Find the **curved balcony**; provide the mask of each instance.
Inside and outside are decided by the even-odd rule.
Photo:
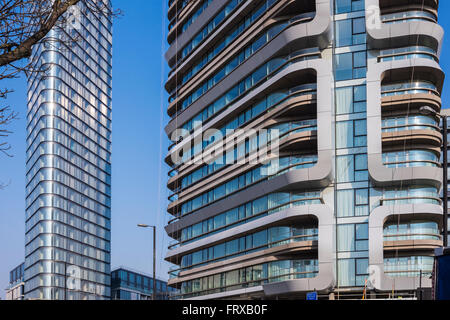
[[[222,23],[207,37],[200,42],[197,42],[194,50],[181,61],[181,50],[183,50],[191,39],[195,39],[196,36],[208,20],[202,16],[195,21],[183,34],[178,37],[177,45],[173,44],[166,53],[166,58],[170,66],[174,68],[169,75],[170,82],[175,73],[185,72],[189,68],[195,64],[194,59],[198,60],[199,57],[207,55],[212,48],[217,45],[216,39],[226,39],[226,43],[224,53],[227,54],[231,52],[235,49],[243,46],[258,33],[272,22],[277,16],[284,17],[315,11],[314,5],[311,1],[285,0],[280,1],[268,0],[263,2],[265,7],[261,9],[255,6],[255,1],[245,1]],[[223,6],[225,2],[216,0],[219,6]],[[223,46],[217,49],[212,51],[222,51]],[[246,23],[243,21],[254,21],[254,23]],[[209,7],[213,8],[215,4],[213,3]],[[224,56],[220,54],[220,60]],[[312,24],[314,20],[307,23]]]
[[[407,130],[430,130],[440,132],[439,121],[434,117],[422,115],[410,115],[406,116],[402,114],[399,114],[394,116],[388,116],[382,120],[382,132],[395,132]]]
[[[442,227],[442,207],[438,204],[414,203],[416,204],[406,204],[384,205],[373,210],[369,218],[369,267],[372,273],[372,283],[376,290],[384,291],[400,290],[416,290],[422,280],[422,287],[431,287],[431,282],[428,278],[419,279],[419,271],[428,272],[428,264],[414,263],[415,256],[432,256],[434,248],[442,245],[439,234]]]
[[[205,12],[213,0],[201,0],[199,1],[192,1],[192,7],[186,13],[182,15],[178,15],[172,18],[169,22],[168,27],[168,31],[167,40],[170,45],[178,36],[178,34],[185,32],[188,27],[194,23],[201,14]]]
[[[205,107],[212,103],[223,93],[227,91],[235,85],[239,81],[243,74],[250,74],[261,61],[266,61],[268,57],[272,57],[274,53],[286,48],[295,46],[300,48],[311,43],[308,36],[309,32],[304,25],[294,25],[286,29],[268,43],[249,59],[245,63],[240,66],[229,76],[222,80],[220,88],[216,86],[210,90],[188,108],[189,112],[182,112],[177,119],[177,121],[172,120],[166,128],[166,133],[170,136],[171,132],[176,129],[176,125],[183,124],[188,121],[194,116],[202,111]],[[328,31],[330,27],[330,16],[322,16],[315,24],[320,23],[320,29],[314,29],[312,28],[308,30],[315,30],[319,31],[325,28],[321,33],[325,32],[326,38],[328,40]],[[321,41],[328,44],[328,41],[322,40]],[[329,12],[329,6],[326,4],[327,9]]]
[[[275,281],[261,285],[254,290],[267,295],[274,295],[304,292],[314,288],[319,291],[326,292],[335,282],[334,277],[332,259],[334,240],[332,229],[333,214],[326,205],[310,205],[302,207],[285,208],[272,214],[203,239],[198,240],[194,246],[190,244],[180,247],[184,252],[208,245],[217,241],[247,234],[251,230],[257,231],[270,226],[286,223],[291,224],[315,217],[318,222],[318,243],[316,247],[321,248],[316,254],[318,268],[314,278],[302,279],[291,277],[280,277]],[[294,259],[305,256],[306,252],[312,249],[311,244],[307,244],[308,240],[280,245],[266,250],[276,250],[272,252],[267,251],[265,256],[259,257],[253,257],[257,252],[238,257],[236,261],[222,261],[215,264],[181,272],[177,278],[170,280],[170,284],[179,284],[183,282],[216,275],[218,270],[228,272],[237,268],[250,266],[260,263],[275,261],[281,259],[273,254],[277,251],[281,254],[285,250],[282,257],[290,256]],[[241,288],[231,288],[228,292],[210,293],[206,296],[202,296],[203,299],[208,299],[233,296],[240,293]],[[180,253],[176,248],[169,253],[173,257]]]
[[[421,220],[413,220],[406,222],[402,220],[396,222],[392,220],[387,222],[384,228],[384,249],[386,254],[393,251],[402,253],[418,251],[422,252],[426,250],[430,253],[434,252],[434,249],[442,246],[442,238],[440,234],[439,222],[428,220],[429,221]]]
[[[292,64],[298,62],[318,58],[317,51],[309,52],[298,51],[283,57],[278,57],[270,60],[254,69],[247,72],[238,74],[234,73],[235,76],[239,77],[233,87],[220,95],[216,96],[216,100],[211,104],[215,114],[222,109],[228,104],[231,104],[245,95],[254,90],[278,74]],[[176,117],[185,112],[189,112],[188,108],[195,104],[196,101],[200,101],[212,91],[214,91],[220,83],[220,90],[225,81],[230,79],[225,76],[217,80],[209,79],[191,94],[187,96],[178,97],[168,107],[168,112],[169,116]],[[242,79],[242,74],[247,75]]]
[[[209,123],[205,126],[197,125],[190,136],[185,137],[178,144],[176,148],[172,148],[170,153],[166,156],[166,162],[172,165],[171,159],[173,152],[178,152],[182,148],[186,148],[186,144],[193,143],[198,135],[211,129],[215,129],[214,125],[218,125],[220,131],[225,139],[235,139],[237,134],[239,134],[240,129],[247,130],[254,128],[262,128],[266,127],[270,124],[271,120],[298,109],[298,113],[310,114],[308,104],[312,108],[316,101],[316,94],[315,85],[307,85],[297,86],[291,89],[275,91],[253,103],[240,113],[230,120],[220,125],[217,123]],[[186,175],[188,172],[196,169],[196,167],[186,167],[190,164],[189,161],[185,164],[180,164],[176,166],[182,176]],[[221,141],[220,139],[209,144],[205,148],[210,148]],[[198,132],[195,130],[201,127],[202,131]],[[171,179],[170,184],[177,179]],[[229,130],[233,131],[231,134]]]
[[[236,130],[251,128],[267,127],[276,118],[292,112],[300,112],[304,113],[305,106],[312,105],[315,101],[315,86],[306,85],[296,87],[291,89],[274,92],[250,106],[243,112],[232,120],[221,126],[219,130],[223,135],[225,139],[234,139]],[[199,164],[181,164],[172,169],[173,174],[168,183],[168,187],[173,190],[178,185],[185,186],[188,184],[194,183],[198,180],[212,175],[224,169],[226,161],[222,160],[222,166],[216,163],[207,165]],[[177,148],[172,151],[182,148],[184,143],[188,143],[195,138],[195,132],[193,132],[194,137],[184,139]],[[233,130],[233,133],[227,135],[227,130]],[[207,148],[212,148],[212,143]],[[167,156],[166,162],[170,161]],[[220,142],[220,140],[213,142],[216,143]]]
[[[169,93],[169,103],[171,103],[179,96],[186,95],[186,91],[192,91],[193,87],[200,83],[213,81],[217,82],[222,78],[231,73],[236,69],[254,56],[263,47],[290,25],[295,24],[303,23],[312,19],[311,14],[305,14],[283,22],[273,21],[261,32],[256,33],[259,36],[251,41],[236,43],[235,51],[230,49],[234,47],[227,44],[229,43],[228,37],[206,54],[197,62],[187,70],[179,70],[176,77],[167,80],[166,88]],[[317,48],[298,50],[307,53],[320,55],[320,50]],[[209,64],[212,60],[216,60],[213,65]],[[277,56],[276,51],[271,56]],[[227,47],[222,51],[218,50]],[[228,56],[225,58],[221,56]]]
[[[290,193],[272,193],[266,196],[227,211],[218,214],[210,218],[169,233],[174,239],[179,239],[179,241],[173,244],[169,249],[174,249],[178,244],[185,245],[238,226],[248,222],[276,212],[288,206],[297,206],[322,202],[319,192],[307,192],[305,193],[299,193],[291,195]],[[272,203],[272,199],[277,199],[277,203]]]
[[[398,151],[399,147],[406,152],[410,152],[410,149],[418,149],[422,148],[426,153],[430,154],[430,156],[421,160],[431,161],[428,164],[424,163],[423,166],[439,163],[440,145],[442,138],[441,132],[436,118],[422,115],[414,115],[406,117],[399,113],[396,117],[389,117],[382,120],[383,157],[386,152]],[[411,159],[414,161],[419,159]],[[386,163],[383,158],[383,162]]]
[[[173,192],[183,197],[199,190],[205,190],[205,188],[211,188],[212,183],[217,186],[220,186],[221,182],[229,180],[228,182],[236,180],[236,185],[239,185],[239,189],[235,191],[244,189],[253,184],[280,175],[292,170],[296,170],[313,167],[317,161],[317,155],[299,154],[288,156],[281,155],[275,158],[269,156],[267,164],[255,164],[242,167],[235,167],[219,171],[221,176],[211,175],[207,178],[198,178],[189,184],[187,182],[183,184]],[[299,128],[297,132],[303,132],[304,128]],[[296,130],[290,131],[294,135]]]
[[[233,239],[271,227],[282,225],[287,223],[291,223],[296,225],[317,226],[317,220],[312,216],[305,215],[295,218],[293,217],[286,220],[278,218],[271,218],[280,212],[291,208],[302,212],[311,206],[319,208],[324,204],[319,191],[312,191],[310,192],[282,192],[272,193],[244,204],[227,212],[217,213],[207,220],[218,224],[217,228],[192,238],[176,248],[172,248],[166,255],[166,260],[170,262],[181,263],[181,256],[191,253],[197,250],[207,248],[212,245],[223,242],[228,239]],[[233,210],[245,210],[247,215],[240,220],[228,223],[219,220]],[[187,221],[183,221],[177,224],[183,228],[170,228],[169,234],[176,237],[175,231],[183,235],[182,229],[191,229],[199,224],[191,225]]]
[[[392,257],[388,257],[384,259],[384,271],[386,276],[392,279],[400,278],[417,278],[421,276],[426,274],[430,275],[432,273],[434,260],[434,254],[430,254],[427,256],[423,255],[403,256]],[[425,277],[426,279],[429,277]]]
[[[286,90],[281,90],[273,92],[261,99],[254,102],[244,110],[226,123],[222,120],[222,124],[217,127],[213,127],[213,123],[203,126],[202,122],[197,123],[190,133],[181,138],[176,147],[172,147],[165,160],[169,165],[173,165],[172,157],[182,150],[188,149],[188,144],[193,147],[189,149],[197,149],[192,144],[202,134],[211,129],[218,130],[225,139],[233,139],[241,132],[240,129],[248,130],[252,128],[263,128],[265,123],[270,122],[268,115],[273,115],[270,118],[274,118],[293,109],[305,109],[305,105],[314,104],[315,100],[315,93],[314,86],[308,85],[302,85]],[[177,164],[175,168],[180,168],[180,173],[185,166],[191,163],[196,154],[219,143],[223,139],[217,139],[214,141],[205,141],[206,144],[202,144],[201,149],[193,150],[182,155],[182,162]],[[309,110],[305,110],[306,115],[310,113]],[[234,132],[230,133],[226,130],[233,130]]]
[[[246,223],[277,212],[288,207],[292,207],[301,206],[309,204],[318,204],[323,203],[319,191],[313,192],[299,192],[295,193],[283,192],[272,193],[224,211],[216,212],[214,214],[203,219],[196,216],[190,216],[193,218],[179,219],[177,218],[169,222],[169,224],[166,228],[167,233],[174,239],[178,239],[186,245],[190,243],[239,226]]]
[[[379,204],[382,206],[391,206],[407,204],[426,204],[441,205],[442,201],[439,196],[438,190],[434,187],[418,186],[409,186],[411,187],[399,188],[397,189],[391,188],[384,190],[382,196],[379,200]]]
[[[410,149],[416,147],[420,147],[425,148],[439,152],[440,148],[442,144],[442,135],[439,131],[429,130],[419,130],[415,129],[413,130],[403,130],[388,132],[383,132],[382,134],[383,152],[389,150],[393,150],[396,148],[406,148]]]
[[[439,160],[440,153],[428,150],[412,149],[414,150],[410,150],[387,152],[383,152],[383,164],[390,168],[413,167],[426,167],[424,166],[441,167]]]
[[[433,0],[422,7],[422,2],[413,4],[410,2],[395,2],[395,7],[390,7],[393,3],[385,0],[365,0],[366,10],[369,14],[366,15],[366,23],[368,39],[368,44],[371,49],[379,49],[403,47],[411,45],[415,45],[428,46],[436,51],[438,56],[440,55],[444,31],[436,22],[437,9],[438,5],[436,1]]]
[[[440,106],[440,94],[444,76],[438,64],[434,61],[426,59],[413,59],[378,63],[369,66],[367,91],[368,97],[367,115],[368,119],[368,162],[369,174],[373,184],[377,186],[425,184],[440,187],[442,179],[442,169],[433,166],[389,168],[383,165],[382,155],[384,151],[393,151],[407,141],[407,149],[419,148],[424,149],[430,149],[430,144],[434,145],[434,150],[438,152],[442,137],[440,132],[426,129],[422,130],[394,130],[382,132],[382,114],[386,117],[390,115],[399,115],[408,110],[414,113],[418,113],[419,108],[425,104],[435,108]],[[415,79],[412,83],[410,79]]]
[[[434,49],[424,46],[410,46],[406,47],[391,49],[380,50],[378,57],[378,62],[384,62],[401,60],[416,59],[422,58],[423,59],[429,59],[438,62],[439,58],[436,51]]]
[[[177,15],[181,14],[183,9],[187,6],[192,4],[195,1],[189,0],[169,0],[168,5],[168,11],[167,15],[169,20],[170,20],[176,15]]]
[[[278,159],[271,160],[268,165],[261,166],[257,157],[264,153],[266,149],[271,149],[270,145],[262,149],[251,151],[242,157],[237,159],[238,164],[243,159],[248,159],[248,164],[240,167],[232,167],[218,177],[213,176],[207,180],[205,180],[193,187],[188,187],[184,190],[179,190],[179,199],[169,204],[168,208],[168,212],[172,213],[177,211],[183,203],[192,199],[199,197],[208,192],[214,192],[214,200],[210,201],[202,201],[202,207],[216,201],[221,198],[239,192],[265,180],[269,180],[292,171],[301,171],[310,170],[314,168],[317,162],[309,160],[303,163],[297,163],[293,160],[292,164],[284,168],[278,168]],[[317,134],[317,129],[314,124],[302,125],[296,126],[292,124],[282,126],[287,130],[280,138],[278,148],[280,152],[292,150],[306,149],[310,150],[316,144]],[[250,171],[255,178],[249,184],[240,182],[245,176],[245,181],[248,181],[248,174]],[[217,190],[228,189],[220,198],[215,197]],[[314,180],[309,182],[314,184]],[[269,160],[270,156],[266,158]]]
[[[204,271],[221,262],[223,265],[238,261],[248,260],[251,253],[251,259],[258,258],[268,254],[284,254],[286,249],[290,251],[308,251],[317,249],[317,227],[288,227],[280,226],[278,227],[271,227],[257,232],[249,233],[238,238],[228,239],[219,243],[211,243],[208,247],[188,253],[178,255],[176,260],[171,260],[172,263],[180,264],[180,276],[197,272],[200,268]]]
[[[268,283],[297,279],[307,279],[316,277],[318,272],[317,260],[312,259],[286,260],[275,260],[274,256],[272,259],[266,259],[267,262],[249,266],[196,279],[185,281],[177,287],[181,287],[181,295],[177,298],[185,299],[199,296],[203,299],[219,294],[225,295],[229,292],[230,295],[236,295],[235,291],[242,289],[254,288],[258,291],[261,291],[261,286]],[[174,285],[174,281],[169,281],[169,285]]]
[[[275,22],[261,33],[258,33],[258,37],[250,42],[238,52],[234,54],[232,59],[221,59],[222,63],[227,60],[227,63],[225,67],[221,66],[220,62],[207,68],[205,66],[217,56],[222,56],[221,51],[214,49],[222,47],[221,42],[214,47],[201,59],[197,61],[189,68],[185,70],[182,68],[179,69],[176,77],[170,77],[166,83],[165,88],[172,95],[173,91],[179,91],[182,87],[184,85],[190,82],[199,82],[198,78],[208,76],[213,73],[217,73],[217,68],[220,67],[229,73],[248,59],[257,51],[279,33],[283,29],[285,28],[286,22]]]
[[[410,11],[395,12],[381,15],[381,19],[382,23],[389,24],[402,23],[406,22],[421,21],[429,21],[437,24],[437,18],[436,14],[428,11],[414,10],[408,10]]]
[[[191,56],[193,52],[199,51],[206,44],[210,44],[212,40],[217,39],[229,32],[237,22],[244,18],[248,19],[253,17],[258,18],[273,6],[273,0],[265,0],[258,6],[258,10],[254,10],[256,1],[230,0],[215,0],[210,4],[205,12],[200,16],[183,32],[179,34],[175,42],[170,45],[165,55],[167,61],[171,68],[175,68],[185,60]]]

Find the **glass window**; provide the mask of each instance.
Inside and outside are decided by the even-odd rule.
[[[365,18],[357,18],[355,19],[340,20],[336,21],[336,46],[339,47],[363,44],[366,42],[365,27]]]
[[[353,53],[353,67],[356,68],[365,67],[366,65],[366,52],[364,51],[362,52],[357,52]]]
[[[226,255],[229,255],[237,253],[239,250],[239,239],[237,239],[230,241],[226,242]]]
[[[352,45],[352,20],[338,20],[340,21],[336,21],[336,46],[339,47],[348,46]]]
[[[368,250],[368,226],[367,222],[362,224],[348,224],[338,225],[337,229],[338,235],[338,252],[364,251]]]
[[[335,56],[336,64],[336,74],[335,76],[337,81],[343,80],[347,80],[352,79],[353,72],[352,71],[353,62],[352,59],[352,53],[345,53],[343,54],[339,54]]]
[[[359,52],[354,52],[339,54],[335,56],[336,72],[335,77],[337,81],[356,79],[363,78],[366,76],[366,51],[361,51]]]
[[[364,286],[365,282],[368,277],[368,258],[360,258],[358,259],[344,259],[338,260],[338,279],[339,285],[343,287]]]
[[[364,0],[335,0],[335,13],[337,14],[348,13],[352,12],[361,11],[365,9],[364,2]]]
[[[364,85],[359,86],[336,88],[336,114],[346,114],[362,112],[366,112],[366,88],[367,87]]]
[[[367,154],[358,154],[356,155],[345,155],[336,157],[337,179],[339,183],[346,182],[360,181],[364,181],[368,180],[367,161]]]
[[[354,178],[354,159],[353,155],[346,155],[344,156],[340,156],[336,157],[337,161],[336,165],[337,167],[337,182],[339,183],[348,182],[352,182]]]
[[[340,259],[342,260],[338,260],[338,278],[339,286],[344,287],[350,286],[354,286],[356,282],[355,265],[355,259]]]
[[[365,27],[366,22],[364,17],[362,18],[357,18],[352,20],[353,32],[353,34],[357,34],[364,33],[366,32]]]
[[[225,243],[217,245],[214,248],[214,259],[216,259],[225,256]]]
[[[337,193],[337,216],[340,217],[345,217],[354,216],[354,192],[353,188],[348,190],[338,190]]]
[[[346,148],[353,147],[353,121],[342,121],[336,123],[336,147],[339,148]]]
[[[267,231],[265,230],[254,234],[253,237],[253,247],[257,247],[266,245],[267,243]]]
[[[342,225],[338,225],[337,227],[338,245],[338,251],[341,252],[345,252],[354,251],[355,247],[355,228],[354,224],[344,224]]]
[[[356,189],[355,192],[355,215],[358,216],[364,216],[369,214],[369,193],[368,189]]]
[[[359,147],[366,146],[367,142],[366,134],[367,136],[366,119],[362,120],[346,121],[336,122],[336,148],[344,148]]]

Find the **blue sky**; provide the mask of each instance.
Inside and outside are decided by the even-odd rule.
[[[112,267],[122,265],[150,273],[152,260],[151,250],[151,230],[136,228],[137,223],[157,224],[159,230],[157,236],[158,248],[157,273],[159,277],[167,279],[167,264],[163,261],[164,253],[167,247],[168,238],[163,230],[167,217],[165,210],[167,203],[166,175],[167,167],[161,160],[161,156],[166,154],[168,142],[161,129],[167,121],[165,110],[166,93],[161,90],[162,80],[169,71],[161,56],[166,47],[162,34],[166,32],[165,7],[166,0],[114,0],[114,6],[122,8],[124,16],[115,21],[113,43],[113,98],[112,217]],[[25,80],[21,78],[1,83],[1,87],[14,88],[15,92],[9,95],[7,103],[20,113],[20,119],[14,122],[10,127],[13,133],[9,139],[14,157],[10,159],[0,154],[0,181],[9,182],[8,188],[0,191],[0,297],[4,297],[3,289],[7,286],[10,270],[24,260],[25,141],[26,91]],[[450,1],[440,1],[440,23],[446,30],[450,30]],[[444,43],[441,65],[445,72],[450,74],[450,40],[446,39]],[[446,81],[443,95],[443,107],[450,107],[450,81]]]

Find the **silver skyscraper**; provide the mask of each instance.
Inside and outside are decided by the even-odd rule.
[[[89,10],[81,3],[70,12],[74,19],[70,25],[52,30],[44,40],[34,48],[33,58],[38,65],[45,65],[46,74],[34,73],[28,80],[27,150],[25,295],[25,299],[108,299],[110,295],[111,161],[111,104],[112,24],[110,15]],[[65,32],[76,38],[76,42],[58,41],[67,38]]]

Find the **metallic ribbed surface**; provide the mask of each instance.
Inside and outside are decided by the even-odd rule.
[[[27,151],[25,299],[108,299],[110,295],[111,183],[111,117],[112,23],[110,18],[100,12],[93,13],[80,5],[73,11],[78,22],[63,30],[78,38],[76,42],[68,46],[55,40],[65,39],[65,35],[53,29],[44,41],[35,47],[32,59],[39,65],[48,67],[45,75],[35,74],[29,78],[28,102]]]

